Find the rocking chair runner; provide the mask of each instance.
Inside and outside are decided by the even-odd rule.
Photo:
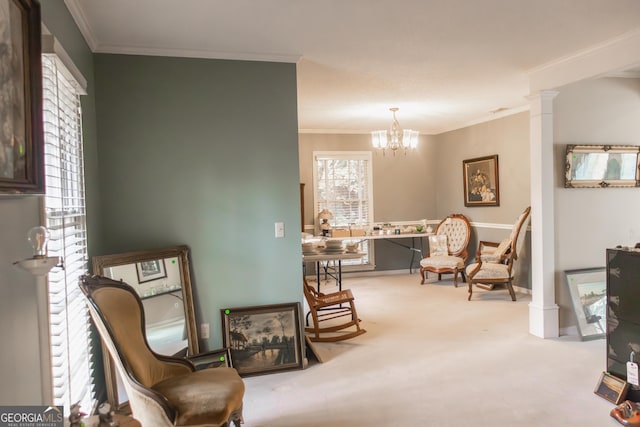
[[[317,291],[303,279],[304,294],[309,307],[313,325],[305,327],[305,331],[314,334],[309,336],[310,340],[316,342],[334,342],[349,339],[364,334],[367,330],[360,328],[360,320],[357,315],[354,300],[354,296],[350,290],[344,290],[332,293],[326,294]],[[333,322],[330,326],[320,327],[321,322],[325,322],[342,317],[349,317],[349,321],[342,323]],[[350,327],[355,327],[354,331],[345,331],[343,330]],[[308,314],[307,316],[307,326],[308,324]]]

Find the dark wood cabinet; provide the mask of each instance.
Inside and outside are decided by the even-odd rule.
[[[640,251],[616,249],[607,249],[607,332],[606,336],[607,356],[607,371],[619,378],[627,379],[626,364],[630,359],[633,353],[635,362],[640,363]],[[640,387],[631,386],[628,393],[628,399],[635,401],[640,401]]]

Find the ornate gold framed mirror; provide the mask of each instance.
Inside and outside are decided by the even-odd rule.
[[[640,186],[640,146],[620,145],[567,145],[566,150],[565,173],[565,188],[577,188],[636,187]]]
[[[183,245],[155,250],[139,251],[92,257],[93,273],[125,282],[134,288],[142,300],[145,314],[146,337],[150,347],[156,354],[183,356],[198,354],[199,348],[191,282],[189,268],[189,249]],[[107,351],[103,351],[107,398],[114,408],[121,409],[126,406],[128,399],[120,378]]]

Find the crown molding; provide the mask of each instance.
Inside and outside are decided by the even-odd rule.
[[[547,89],[553,89],[568,84],[590,78],[607,76],[612,73],[633,69],[637,69],[640,64],[640,52],[637,47],[640,43],[640,29],[636,29],[590,47],[534,68],[528,71],[531,93]]]
[[[207,50],[191,49],[169,48],[154,48],[134,46],[113,45],[99,44],[93,51],[98,53],[156,56],[213,59],[251,61],[291,63],[296,63],[300,60],[302,56],[297,54],[258,53],[244,52],[230,52]]]
[[[229,52],[209,50],[186,49],[174,48],[151,48],[132,45],[116,45],[101,43],[97,38],[84,12],[81,4],[81,0],[64,0],[66,6],[92,52],[101,53],[139,55],[195,58],[235,60],[292,63],[298,63],[302,56],[301,54],[264,53],[243,52]]]
[[[628,71],[623,71],[608,73],[604,76],[606,77],[623,78],[640,78],[640,70],[626,70]]]
[[[96,38],[92,29],[80,4],[80,0],[63,0],[72,17],[79,29],[89,47],[92,52],[95,52],[96,47],[98,44]]]

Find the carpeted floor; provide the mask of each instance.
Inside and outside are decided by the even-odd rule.
[[[367,333],[354,339],[337,343],[316,343],[314,347],[326,362],[318,364],[310,354],[307,369],[246,378],[245,427],[303,427],[341,425],[362,427],[411,426],[457,427],[462,426],[562,426],[599,427],[620,425],[608,415],[614,405],[594,394],[593,390],[605,365],[605,339],[581,342],[577,336],[543,340],[528,334],[528,295],[518,294],[518,302],[512,302],[504,289],[492,291],[476,289],[472,301],[467,302],[467,284],[454,288],[450,279],[438,282],[431,278],[426,285],[419,286],[419,275],[405,275],[346,278],[343,283],[355,294],[358,312]],[[323,290],[330,291],[336,289],[329,284]]]

